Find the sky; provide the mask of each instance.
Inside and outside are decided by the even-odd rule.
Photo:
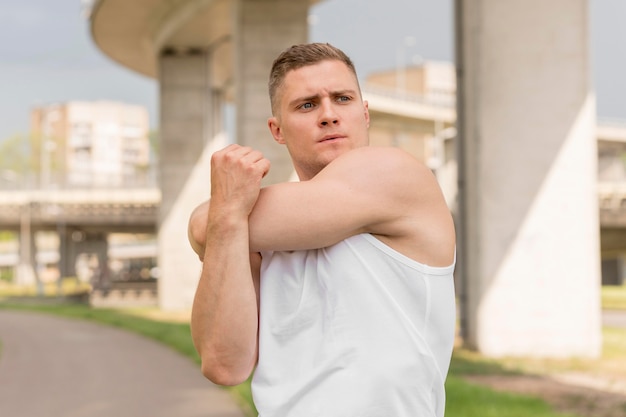
[[[0,141],[17,134],[26,134],[29,129],[29,116],[31,108],[40,104],[77,100],[110,100],[142,105],[150,112],[151,128],[158,129],[158,93],[156,81],[133,72],[112,61],[97,48],[91,38],[88,22],[81,13],[80,0],[1,0],[0,11],[0,125]],[[341,48],[351,56],[362,78],[372,71],[396,68],[398,62],[398,52],[401,48],[407,64],[420,59],[454,61],[453,0],[326,0],[311,8],[310,41],[327,41]],[[626,0],[589,0],[591,60],[594,87],[596,91],[598,117],[626,120],[626,25],[622,22],[626,14]]]

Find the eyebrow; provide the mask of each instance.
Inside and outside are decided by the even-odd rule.
[[[289,102],[289,107],[293,107],[298,103],[311,101],[318,100],[320,96],[318,93],[313,95],[307,96],[297,98]],[[358,96],[356,90],[348,89],[340,90],[330,92],[330,97],[334,97],[346,95]]]
[[[289,107],[293,107],[297,105],[298,103],[312,101],[319,99],[319,94],[309,96],[301,97],[295,99],[290,102],[289,103]]]
[[[345,90],[340,90],[332,93],[331,95],[334,97],[347,95],[358,96],[358,94],[356,90],[348,89],[343,89]]]

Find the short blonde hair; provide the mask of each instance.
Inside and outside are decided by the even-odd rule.
[[[277,114],[279,97],[277,97],[277,93],[289,71],[295,70],[306,66],[313,65],[326,60],[337,60],[344,63],[354,75],[359,85],[355,67],[351,59],[341,50],[327,43],[309,43],[305,44],[294,45],[284,51],[277,57],[272,66],[269,81],[269,93],[272,111],[275,116]]]

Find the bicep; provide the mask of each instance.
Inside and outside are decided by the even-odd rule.
[[[251,250],[257,251],[270,250],[294,250],[318,248],[328,246],[360,231],[363,215],[355,210],[354,198],[346,196],[351,193],[340,184],[308,181],[301,183],[286,183],[264,188],[250,217],[250,240]]]

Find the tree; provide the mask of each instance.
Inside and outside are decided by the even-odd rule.
[[[23,173],[32,168],[30,159],[31,151],[31,139],[29,136],[22,134],[15,134],[0,143],[0,166],[2,169],[11,170],[19,173]]]
[[[34,169],[32,157],[32,141],[29,136],[22,134],[16,134],[1,142],[0,145],[0,180],[3,185],[8,186],[21,186],[27,177],[32,176]]]

